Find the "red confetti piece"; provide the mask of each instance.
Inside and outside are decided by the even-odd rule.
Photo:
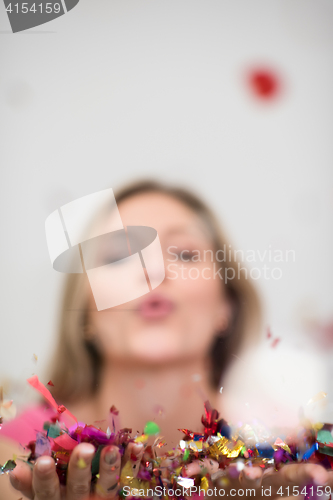
[[[51,380],[46,384],[53,387],[54,387],[54,385]]]
[[[263,69],[258,68],[251,71],[249,75],[249,83],[252,90],[255,95],[259,98],[263,100],[270,100],[274,98],[278,95],[281,86],[280,81],[278,77],[273,71],[267,69],[261,68]]]
[[[271,331],[269,326],[268,328],[267,326],[267,339],[273,339],[271,343],[271,348],[275,348],[277,346],[281,339],[277,337],[275,338],[274,339]]]
[[[61,435],[54,439],[54,443],[59,446],[59,447],[69,451],[73,450],[78,444],[76,440],[71,438],[67,433],[65,433]]]
[[[208,436],[216,433],[218,419],[219,415],[218,411],[212,408],[208,400],[204,403],[205,413],[201,420],[205,428],[205,437],[209,437]]]
[[[117,416],[119,413],[119,412],[113,404],[110,409],[110,413],[111,413]]]

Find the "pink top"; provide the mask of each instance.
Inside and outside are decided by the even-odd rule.
[[[43,426],[46,421],[51,421],[49,420],[57,414],[51,407],[41,405],[28,408],[20,413],[16,418],[8,422],[4,422],[0,430],[0,438],[5,437],[15,441],[25,447],[30,441],[34,441],[36,438],[36,433],[43,430]]]

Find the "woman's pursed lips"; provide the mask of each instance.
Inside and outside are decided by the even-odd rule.
[[[160,319],[165,317],[169,315],[173,311],[175,307],[175,303],[170,300],[161,294],[151,293],[145,299],[141,301],[137,309],[138,314],[145,319]]]

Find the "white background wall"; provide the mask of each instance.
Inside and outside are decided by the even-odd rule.
[[[310,316],[321,322],[332,321],[333,273],[333,151],[332,144],[333,122],[333,3],[328,0],[132,0],[83,0],[71,11],[53,22],[13,35],[4,8],[0,6],[1,70],[0,74],[1,158],[1,317],[0,380],[15,380],[18,388],[25,387],[25,378],[33,373],[42,373],[52,352],[59,292],[62,276],[53,271],[48,257],[43,223],[51,211],[76,198],[143,175],[150,175],[193,187],[207,199],[218,212],[235,246],[262,252],[269,248],[295,251],[295,261],[283,264],[281,280],[257,280],[266,307],[266,320],[274,335],[282,338],[281,345],[302,348],[309,342],[304,319]],[[265,103],[252,94],[246,80],[246,71],[259,65],[272,69],[282,81],[282,91],[277,98]],[[328,378],[328,364],[332,351],[325,355],[318,349],[319,360]],[[310,369],[297,360],[298,369]],[[37,365],[32,359],[34,352],[38,357]]]

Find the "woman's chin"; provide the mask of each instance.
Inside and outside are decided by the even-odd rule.
[[[144,331],[132,338],[129,344],[129,353],[131,358],[140,361],[152,363],[159,363],[176,361],[184,356],[184,351],[181,346],[180,339],[168,331]]]

